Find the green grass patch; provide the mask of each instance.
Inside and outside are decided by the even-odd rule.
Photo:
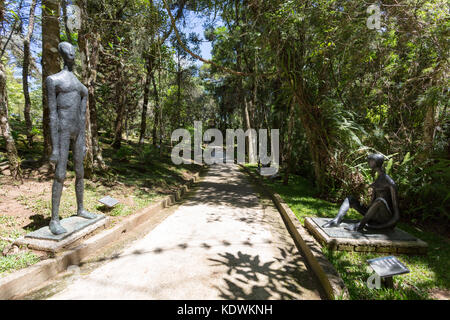
[[[397,257],[412,271],[408,274],[394,277],[394,289],[369,289],[365,283],[373,272],[366,262],[369,259],[387,255],[386,254],[333,251],[323,248],[322,250],[341,276],[349,291],[350,299],[377,300],[388,300],[431,299],[430,290],[437,289],[450,290],[450,275],[448,271],[450,264],[450,247],[448,239],[436,234],[418,229],[405,223],[400,223],[399,227],[429,244],[428,255],[408,255],[398,254]],[[313,216],[318,217],[335,217],[339,209],[339,205],[315,197],[316,191],[313,185],[307,180],[299,176],[291,175],[287,187],[280,180],[273,181],[263,177],[264,182],[273,190],[280,195],[289,206],[303,225],[304,218]],[[347,216],[351,219],[361,219],[360,215],[352,209]],[[256,172],[256,166],[247,165],[248,168]]]
[[[19,252],[19,253],[6,256],[0,256],[0,276],[9,271],[21,269],[39,262],[39,257],[32,252],[29,251]]]

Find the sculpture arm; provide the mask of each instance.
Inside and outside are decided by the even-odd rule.
[[[80,104],[80,109],[81,133],[83,137],[83,142],[84,140],[86,129],[86,114],[87,106],[88,92],[87,88],[83,85],[82,87],[81,96],[82,98]],[[83,148],[84,152],[84,157],[86,152],[86,147]]]
[[[394,213],[393,219],[395,222],[395,224],[399,221],[400,217],[400,215],[398,207],[398,194],[397,189],[395,185],[391,185],[390,188],[392,200],[393,212],[394,210],[393,215]]]
[[[54,80],[47,76],[46,82],[49,113],[50,127],[50,131],[52,147],[52,153],[50,157],[51,162],[57,163],[59,159],[59,131],[58,133],[59,119],[57,110],[56,91]]]
[[[81,95],[80,112],[81,117],[80,118],[83,125],[85,125],[86,121],[86,115],[87,103],[88,93],[87,89],[84,85],[82,86]]]

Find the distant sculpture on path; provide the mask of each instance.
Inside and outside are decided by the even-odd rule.
[[[74,167],[76,175],[76,183],[75,187],[77,202],[77,215],[88,219],[92,219],[98,216],[83,209],[84,180],[84,171],[83,162],[85,154],[85,126],[86,106],[88,93],[87,89],[75,76],[72,72],[75,60],[75,51],[73,46],[67,42],[61,42],[57,48],[64,61],[64,67],[62,71],[46,78],[46,82],[50,120],[50,129],[52,148],[52,153],[49,160],[56,165],[54,180],[52,188],[52,214],[49,226],[52,233],[56,235],[67,232],[61,225],[59,219],[59,209],[64,180],[66,173],[70,142],[73,141],[73,153]]]
[[[359,222],[353,225],[348,229],[352,231],[362,231],[364,228],[376,230],[387,229],[394,229],[400,217],[399,213],[398,204],[397,188],[395,183],[390,176],[386,174],[383,168],[384,156],[380,154],[370,154],[367,159],[371,169],[378,173],[378,177],[370,186],[373,190],[371,204],[367,207],[362,206],[356,199],[350,196],[346,198],[342,204],[336,217],[322,226],[323,228],[339,226],[350,207],[356,210],[364,217]]]

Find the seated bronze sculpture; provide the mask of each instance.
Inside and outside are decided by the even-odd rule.
[[[363,206],[353,197],[347,197],[342,204],[336,217],[322,226],[325,228],[338,226],[340,224],[350,208],[356,209],[364,218],[348,229],[352,231],[361,231],[365,228],[371,230],[394,229],[400,217],[399,212],[398,205],[397,188],[395,183],[389,175],[387,175],[383,168],[384,156],[380,154],[370,154],[367,159],[370,168],[375,171],[378,175],[375,181],[369,186],[373,189],[372,196],[372,201],[368,207]]]

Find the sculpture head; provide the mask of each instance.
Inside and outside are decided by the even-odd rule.
[[[68,66],[70,68],[74,65],[75,59],[75,50],[73,46],[68,42],[60,42],[58,46],[58,50],[64,61],[64,64]]]
[[[370,168],[373,169],[382,169],[383,167],[384,159],[385,159],[383,155],[381,154],[370,154],[367,158],[368,163]]]

